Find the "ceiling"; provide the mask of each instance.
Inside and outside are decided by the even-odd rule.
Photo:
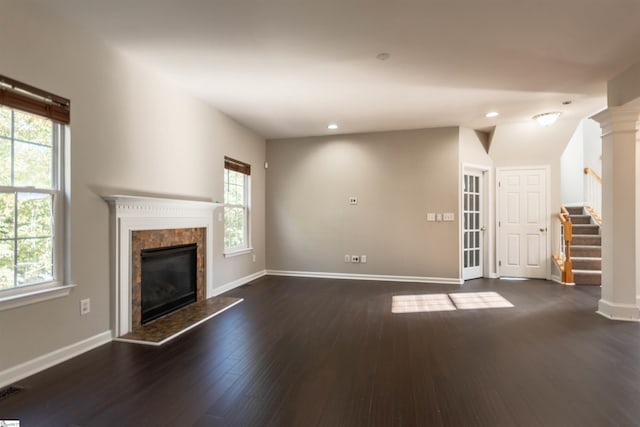
[[[535,114],[547,111],[563,111],[562,119],[586,116],[605,107],[606,81],[640,59],[640,0],[627,0],[219,0],[29,0],[80,25],[115,48],[157,69],[166,77],[267,138],[274,138],[461,125],[478,129],[530,119]],[[484,114],[492,110],[500,112],[499,118],[487,119]],[[332,132],[326,128],[328,122],[337,122],[341,128]],[[387,61],[375,58],[382,52],[391,54]],[[572,105],[561,105],[569,99]]]

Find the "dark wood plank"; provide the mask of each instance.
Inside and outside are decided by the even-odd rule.
[[[595,314],[599,288],[567,287],[544,281],[511,282],[495,280],[475,280],[462,286],[277,277],[265,277],[225,294],[245,301],[159,348],[113,342],[17,383],[26,389],[0,402],[0,418],[18,418],[27,426],[360,426],[617,425],[636,425],[640,415],[640,324],[610,321]],[[402,314],[391,314],[392,295],[476,291],[496,291],[513,303],[515,308]]]

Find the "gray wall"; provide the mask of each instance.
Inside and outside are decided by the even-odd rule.
[[[609,107],[620,106],[637,99],[640,98],[640,61],[608,81],[607,86],[607,99]]]
[[[273,270],[426,277],[459,279],[459,225],[458,221],[459,151],[459,128],[434,129],[277,140],[267,141],[267,157],[269,165],[267,172],[267,269]],[[456,222],[426,222],[426,212],[455,212]],[[344,262],[344,254],[367,255],[368,264],[349,264]],[[349,206],[348,199],[351,195],[358,198],[357,206]]]
[[[0,372],[18,364],[107,331],[111,328],[111,308],[112,274],[109,256],[109,208],[100,196],[106,194],[135,194],[198,199],[223,200],[223,155],[229,155],[254,165],[252,179],[253,243],[257,259],[254,263],[250,254],[227,259],[222,257],[222,224],[215,220],[214,277],[216,287],[265,269],[264,199],[265,173],[262,167],[266,153],[265,140],[210,107],[177,89],[147,68],[132,62],[81,31],[16,1],[0,0],[0,73],[71,99],[70,184],[70,282],[78,285],[67,297],[0,312]],[[79,299],[91,298],[91,314],[80,317]]]

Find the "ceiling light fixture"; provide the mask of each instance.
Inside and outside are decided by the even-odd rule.
[[[554,124],[557,120],[561,114],[561,112],[546,112],[548,113],[544,113],[533,116],[533,119],[537,121],[541,126],[550,126]]]
[[[492,111],[485,114],[486,119],[487,118],[493,118],[499,116],[499,113],[495,111]]]
[[[376,56],[377,59],[381,61],[385,61],[389,59],[391,55],[390,54],[386,52],[382,52],[377,55]]]
[[[327,128],[331,130],[335,130],[339,128],[338,127],[337,123],[329,123],[327,127]]]

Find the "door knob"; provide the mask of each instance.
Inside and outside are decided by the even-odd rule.
[[[540,232],[544,232],[546,230],[544,228],[540,228],[539,230]]]
[[[481,231],[485,231],[486,229],[485,225],[484,227],[483,225],[480,229]]]

